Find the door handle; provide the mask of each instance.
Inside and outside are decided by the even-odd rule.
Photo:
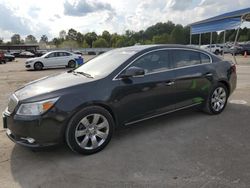
[[[203,76],[208,77],[210,77],[214,75],[211,73],[207,73]]]
[[[165,82],[166,87],[167,86],[171,86],[174,85],[175,82],[173,81],[168,81],[170,82]]]

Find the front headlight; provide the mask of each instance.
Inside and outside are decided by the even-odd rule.
[[[27,61],[26,64],[29,64],[33,62],[33,60],[29,61]]]
[[[55,103],[59,98],[59,97],[55,98],[54,98],[42,101],[31,103],[27,103],[21,104],[19,108],[18,109],[17,114],[20,115],[29,115],[31,116],[40,115],[44,113],[50,109]]]

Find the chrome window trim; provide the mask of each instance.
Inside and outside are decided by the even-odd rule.
[[[112,80],[113,81],[120,80],[123,78],[116,78],[120,76],[119,75],[133,63],[140,58],[150,53],[158,51],[169,50],[185,50],[197,52],[202,53],[206,55],[210,58],[210,62],[208,63],[202,63],[197,65],[183,66],[185,67],[174,68],[158,71],[147,73],[143,76],[145,76],[158,73],[171,71],[174,70],[186,68],[198,66],[209,64],[213,63],[212,62],[212,58],[211,55],[205,52],[199,50],[186,48],[164,48],[160,49],[157,49],[146,52],[145,53],[141,55],[136,58],[131,62],[117,74],[116,75]],[[141,76],[139,77],[144,77],[142,76]]]

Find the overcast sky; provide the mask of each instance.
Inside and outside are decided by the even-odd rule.
[[[41,35],[46,34],[50,39],[58,36],[59,31],[73,28],[84,33],[91,31],[96,31],[99,35],[103,30],[107,30],[111,32],[124,33],[124,31],[128,29],[136,31],[144,29],[158,22],[165,22],[170,20],[177,24],[177,23],[185,25],[190,23],[226,12],[250,7],[250,0],[142,0],[58,0],[0,0],[0,37],[8,41],[14,33],[18,33],[23,37],[29,34],[32,34],[39,39]]]

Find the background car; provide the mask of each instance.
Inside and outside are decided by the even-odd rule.
[[[37,50],[35,53],[36,57],[40,57],[45,54],[49,52],[45,50]]]
[[[0,64],[5,64],[6,62],[6,60],[4,58],[4,53],[0,51]]]
[[[35,57],[35,54],[28,51],[24,51],[20,53],[19,53],[18,57],[21,58],[31,58]]]
[[[3,115],[5,128],[10,139],[17,143],[31,148],[49,146],[61,143],[65,140],[71,150],[84,154],[93,154],[103,149],[110,141],[114,129],[187,108],[196,107],[212,115],[219,114],[225,109],[229,95],[235,90],[237,77],[235,64],[229,61],[224,60],[213,54],[196,48],[192,48],[180,45],[142,45],[108,51],[76,69],[34,81],[19,89],[10,97],[8,107]]]
[[[30,69],[41,70],[44,68],[61,67],[67,67],[72,68],[76,67],[77,63],[77,59],[81,57],[81,56],[78,55],[67,51],[51,51],[39,57],[28,59],[27,60],[25,64],[26,69]]]
[[[213,44],[209,45],[203,45],[202,44],[201,49],[203,49],[212,53],[216,54],[217,55],[222,54],[223,50],[221,46],[216,44]]]
[[[15,56],[8,53],[4,53],[4,58],[6,61],[6,62],[10,61],[14,61],[15,60]]]

